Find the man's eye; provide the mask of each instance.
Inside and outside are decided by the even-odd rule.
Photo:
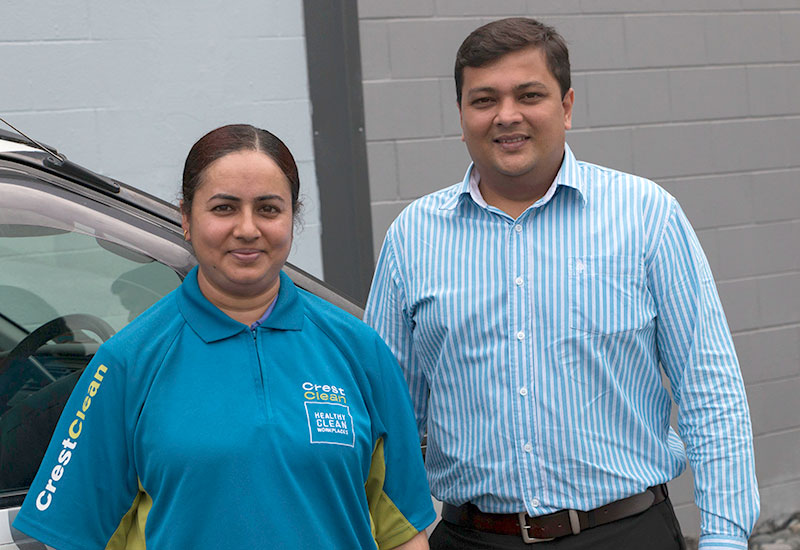
[[[492,98],[488,97],[480,97],[473,100],[472,104],[476,106],[481,106],[490,104],[493,100]]]
[[[539,99],[543,97],[543,94],[542,94],[538,92],[528,92],[522,95],[522,100],[535,100]]]

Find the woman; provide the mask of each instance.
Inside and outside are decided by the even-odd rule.
[[[388,348],[360,320],[297,288],[281,270],[290,251],[294,216],[298,208],[299,182],[295,162],[286,146],[269,132],[244,125],[229,125],[210,132],[193,146],[184,165],[182,210],[184,237],[192,243],[198,263],[179,288],[153,306],[100,348],[68,402],[37,476],[15,522],[16,528],[60,550],[100,548],[233,548],[382,548],[427,549],[424,529],[434,518],[406,387]]]

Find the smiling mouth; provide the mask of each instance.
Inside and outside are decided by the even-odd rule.
[[[492,141],[498,145],[500,151],[511,154],[519,152],[524,150],[528,140],[530,140],[530,136],[520,135],[515,135],[513,136],[505,136],[496,138]]]
[[[261,252],[260,250],[233,250],[229,253],[240,261],[246,261],[244,262],[252,261],[256,259],[260,256]]]
[[[495,142],[501,144],[511,144],[520,143],[530,139],[526,136],[517,136],[515,137],[503,137],[494,139]]]

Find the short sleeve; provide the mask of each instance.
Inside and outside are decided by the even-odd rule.
[[[104,548],[138,494],[138,481],[132,461],[132,429],[126,415],[126,375],[124,367],[108,353],[105,344],[99,350],[78,381],[63,411],[41,465],[14,524],[15,528],[59,550],[81,550]]]
[[[375,414],[379,417],[373,420],[373,425],[378,426],[368,479],[365,485],[375,539],[381,549],[394,547],[409,540],[436,520],[412,412],[408,390],[397,362],[386,345],[376,337],[376,344],[379,368],[373,371],[372,378]]]

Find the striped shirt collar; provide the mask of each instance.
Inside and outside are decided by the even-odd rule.
[[[565,142],[565,152],[562,164],[556,177],[545,195],[536,201],[531,207],[539,207],[550,201],[559,186],[569,187],[575,189],[580,197],[583,204],[586,205],[586,185],[578,169],[577,161],[569,146]],[[487,209],[488,205],[482,196],[479,189],[480,175],[472,162],[467,170],[461,183],[457,186],[455,194],[441,205],[440,210],[453,210],[463,200],[470,198],[474,203],[483,208]]]

